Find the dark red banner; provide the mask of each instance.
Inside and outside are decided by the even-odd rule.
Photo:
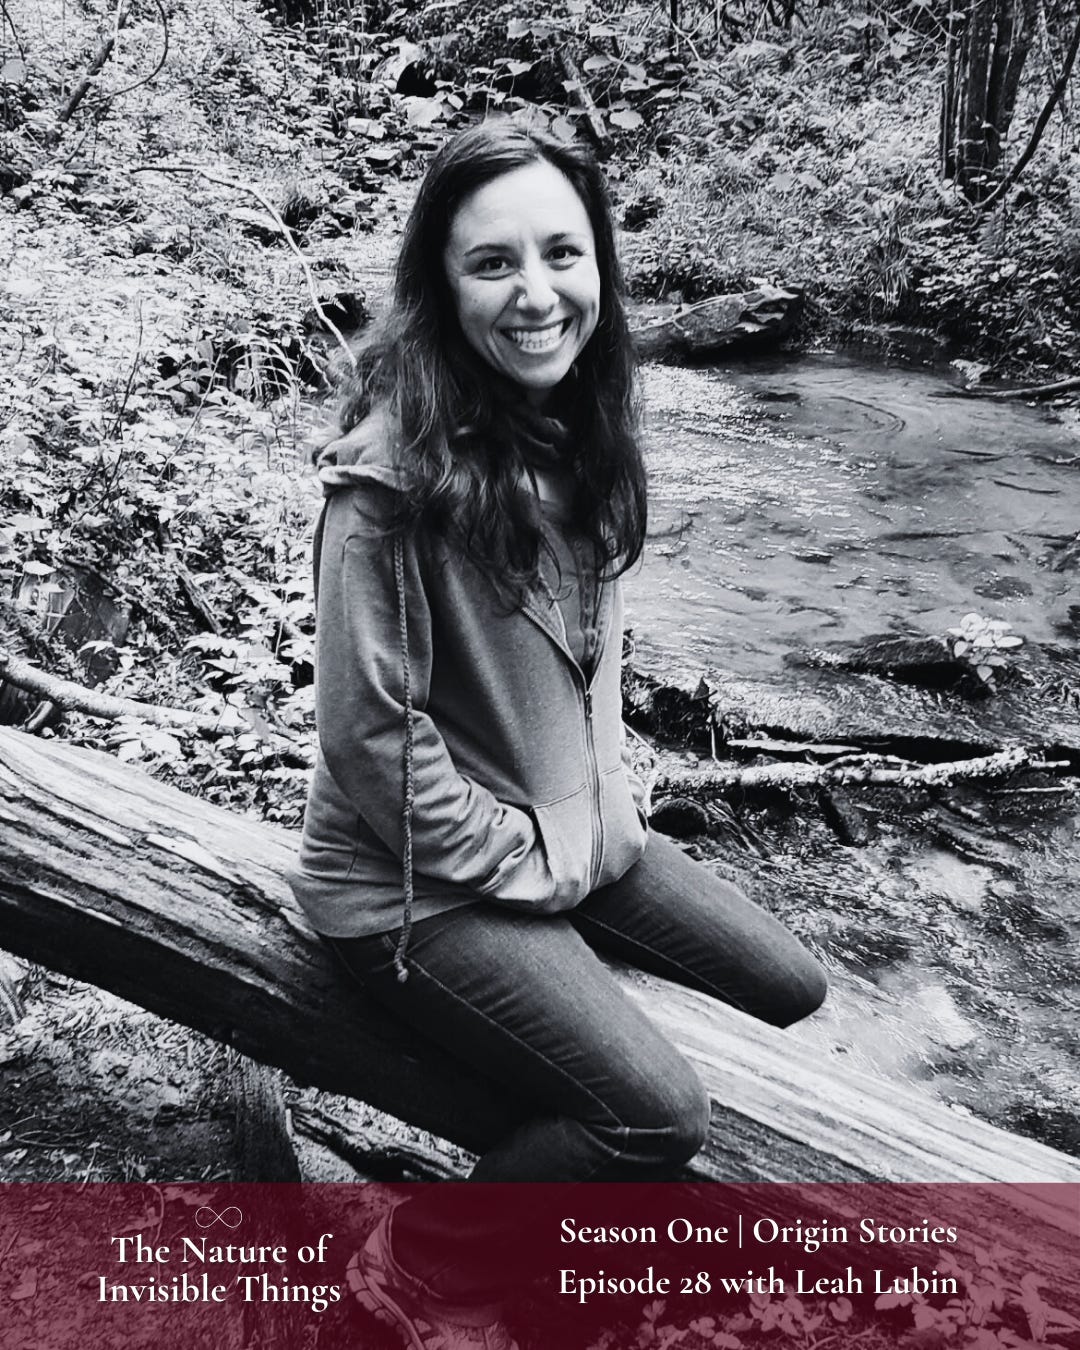
[[[904,1345],[917,1350],[1080,1346],[1080,1185],[467,1185],[193,1185],[0,1185],[0,1345],[5,1350],[326,1350],[400,1347],[401,1339],[357,1300],[348,1269],[376,1226],[390,1211],[396,1263],[463,1305],[498,1297],[521,1350],[614,1350],[677,1346],[685,1350]]]

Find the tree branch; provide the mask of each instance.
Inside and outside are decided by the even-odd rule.
[[[849,757],[825,765],[785,764],[681,773],[661,773],[650,786],[654,798],[664,794],[705,798],[741,791],[766,789],[785,790],[839,786],[856,786],[933,789],[961,780],[992,779],[1018,772],[1044,771],[1070,767],[1067,761],[1044,761],[1035,751],[1020,747],[1015,747],[968,760],[926,765],[918,765],[874,755],[860,756],[852,763]]]
[[[117,90],[112,91],[105,96],[103,102],[109,102],[129,93],[151,82],[163,68],[169,55],[169,42],[168,15],[161,0],[153,0],[161,19],[163,34],[163,47],[157,63],[152,71],[147,75],[129,85]]]
[[[59,112],[57,120],[62,124],[69,121],[91,87],[95,77],[104,66],[112,54],[119,34],[130,16],[132,0],[120,0],[112,32],[99,49],[91,61],[83,77]]]
[[[117,697],[91,690],[75,682],[51,675],[19,657],[0,649],[0,677],[27,692],[51,701],[61,707],[109,720],[131,717],[158,726],[210,735],[219,735],[235,729],[226,725],[218,718],[174,708],[142,703],[132,699]]]
[[[249,729],[247,724],[234,709],[221,716],[206,715],[165,706],[148,704],[91,690],[80,684],[44,672],[23,659],[0,648],[0,678],[59,707],[111,721],[127,717],[170,730],[214,737]],[[276,739],[279,751],[309,768],[313,763],[313,756],[308,746],[282,736]]]
[[[1053,396],[1080,388],[1080,377],[1071,377],[1037,386],[1033,386],[1011,389],[981,389],[977,387],[969,387],[961,391],[965,394],[980,398],[1000,400],[1036,399]]]

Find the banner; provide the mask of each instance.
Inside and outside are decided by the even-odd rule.
[[[394,1210],[396,1261],[464,1299],[498,1298],[522,1350],[615,1350],[679,1346],[686,1350],[903,1345],[918,1348],[1080,1347],[1080,1185],[766,1185],[594,1184],[239,1185],[202,1184],[7,1185],[0,1188],[0,1342],[5,1350],[229,1350],[330,1350],[400,1346],[396,1333],[361,1308],[350,1287],[350,1264],[381,1217]]]

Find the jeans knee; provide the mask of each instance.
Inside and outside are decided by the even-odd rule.
[[[792,1025],[813,1013],[822,1006],[828,991],[827,977],[823,968],[816,958],[807,952],[797,975],[789,979],[782,993],[775,1001],[773,1015],[768,1019],[775,1025],[782,1028]]]
[[[638,1126],[631,1124],[624,1144],[625,1156],[642,1175],[651,1172],[667,1173],[684,1165],[700,1151],[708,1136],[711,1112],[710,1097],[697,1077],[687,1065],[687,1076],[676,1091],[669,1090],[650,1112],[649,1123]]]
[[[694,1157],[704,1145],[708,1137],[711,1115],[711,1103],[708,1093],[699,1082],[696,1091],[683,1105],[677,1118],[672,1124],[669,1155],[664,1161],[674,1165],[682,1165]]]

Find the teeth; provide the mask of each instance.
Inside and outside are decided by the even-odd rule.
[[[504,329],[504,335],[523,351],[537,353],[552,349],[560,343],[568,321],[561,321],[541,329]]]

